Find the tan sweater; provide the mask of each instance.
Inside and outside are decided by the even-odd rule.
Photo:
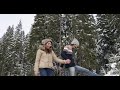
[[[48,54],[44,51],[40,49],[37,51],[36,58],[34,67],[34,71],[38,71],[40,67],[41,68],[52,68],[53,66],[53,61],[55,61],[62,64],[65,64],[65,60],[59,59],[54,52],[53,50],[52,53]]]

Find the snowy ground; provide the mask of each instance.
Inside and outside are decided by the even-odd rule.
[[[112,63],[111,66],[112,69],[111,70],[107,72],[108,73],[103,76],[120,76],[119,73],[119,71],[116,67],[117,63]]]

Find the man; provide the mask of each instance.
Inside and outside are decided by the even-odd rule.
[[[78,46],[79,48],[79,41],[75,38],[74,38],[70,45],[66,45],[61,53],[61,57],[66,60],[71,60],[71,62],[70,63],[65,65],[65,68],[68,68],[70,72],[70,76],[75,76],[75,71],[79,72],[80,73],[84,74],[88,76],[99,76],[97,74],[92,72],[87,69],[84,68],[77,65],[76,66],[73,58],[73,49],[77,48]],[[61,66],[62,68],[64,64],[62,64]]]

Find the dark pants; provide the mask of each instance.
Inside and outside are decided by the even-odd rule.
[[[48,68],[41,68],[39,69],[40,75],[41,76],[54,76],[54,71],[52,69]]]

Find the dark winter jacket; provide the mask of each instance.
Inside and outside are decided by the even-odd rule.
[[[66,45],[61,53],[61,56],[64,60],[69,59],[71,60],[71,63],[70,64],[66,64],[65,67],[67,68],[76,66],[75,65],[73,57],[73,53],[70,45],[67,45],[67,47]],[[65,65],[63,64],[60,66],[63,67]]]

